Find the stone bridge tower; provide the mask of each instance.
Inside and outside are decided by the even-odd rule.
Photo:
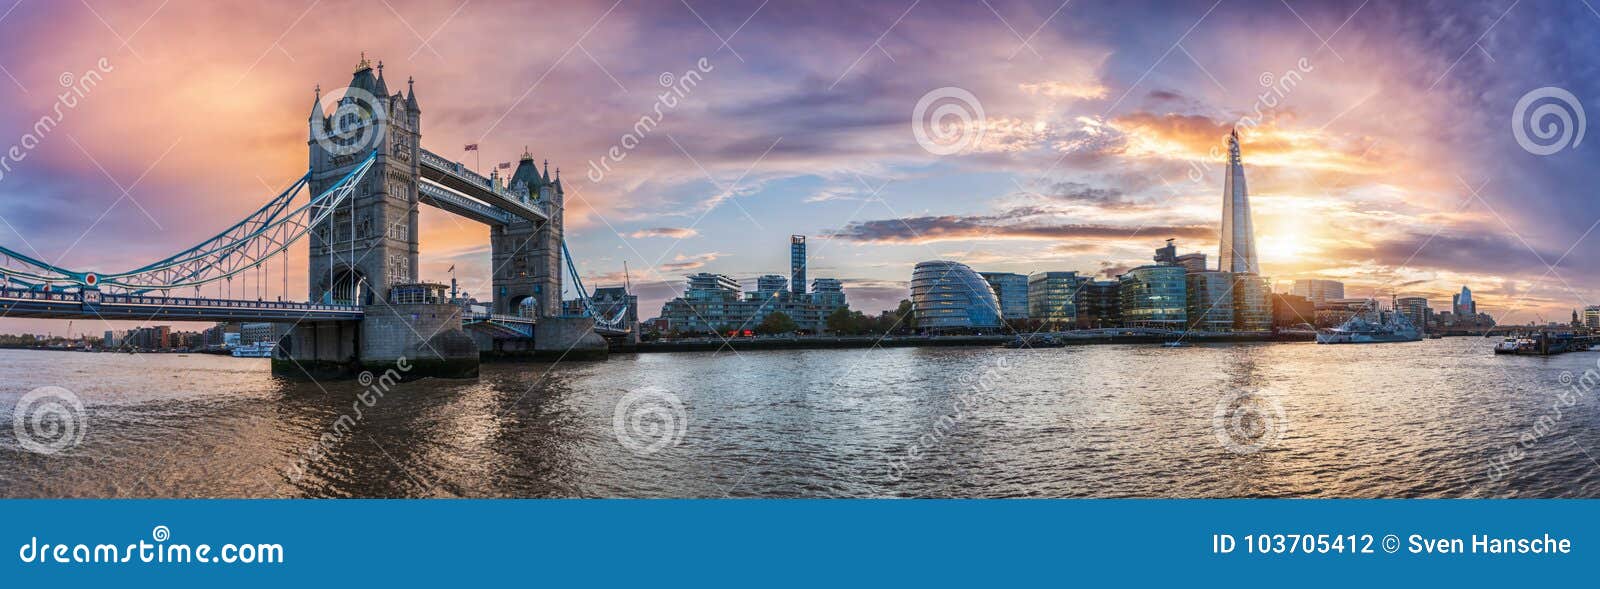
[[[368,305],[386,299],[390,285],[418,282],[418,205],[420,113],[414,89],[408,81],[407,93],[389,94],[381,61],[375,68],[363,57],[344,93],[329,116],[325,111],[320,89],[308,121],[311,180],[308,187],[315,196],[334,184],[361,163],[374,148],[379,151],[373,167],[348,201],[327,220],[314,227],[310,237],[309,286],[311,300]]]
[[[552,317],[561,315],[564,262],[561,246],[564,234],[564,194],[558,175],[552,180],[547,161],[544,170],[540,171],[531,154],[524,152],[510,180],[512,191],[526,188],[531,199],[541,203],[549,214],[548,222],[538,223],[518,218],[509,224],[492,226],[490,230],[494,312],[502,314],[525,314],[537,317]]]

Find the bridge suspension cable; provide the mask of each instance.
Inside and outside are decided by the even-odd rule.
[[[596,327],[617,330],[625,330],[629,328],[625,319],[628,309],[628,305],[625,299],[611,318],[607,318],[598,313],[586,288],[583,283],[571,254],[566,243],[563,239],[561,245],[563,257],[582,306],[584,315],[594,318]]]
[[[106,288],[137,294],[217,283],[260,267],[308,234],[316,225],[329,219],[337,208],[347,201],[372,167],[376,157],[376,150],[340,180],[319,194],[309,195],[309,172],[241,221],[196,245],[156,262],[122,272],[104,273],[78,271],[49,264],[0,246],[0,275],[6,283],[35,289]],[[292,205],[301,193],[308,193],[306,201],[297,207]]]

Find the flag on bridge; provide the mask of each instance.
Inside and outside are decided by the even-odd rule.
[[[498,164],[498,169],[511,169],[511,162],[502,162]]]
[[[473,144],[468,144],[464,146],[464,151],[479,151],[479,145],[475,143]]]
[[[456,265],[452,264],[447,271],[447,273],[453,273],[455,270],[455,266]]]

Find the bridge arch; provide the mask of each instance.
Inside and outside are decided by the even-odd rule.
[[[332,304],[351,305],[370,305],[375,302],[373,289],[365,274],[360,269],[342,266],[335,269],[332,277],[331,300]],[[328,280],[324,279],[325,285]]]

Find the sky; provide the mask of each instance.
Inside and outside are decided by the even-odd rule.
[[[566,235],[587,285],[615,285],[627,274],[648,318],[695,272],[727,273],[751,285],[758,274],[788,274],[788,235],[808,235],[810,276],[841,278],[852,307],[873,314],[905,298],[912,265],[930,259],[957,259],[981,271],[1077,271],[1105,278],[1146,262],[1168,237],[1216,263],[1227,133],[1239,128],[1262,269],[1280,290],[1301,277],[1343,280],[1349,296],[1428,296],[1439,309],[1464,285],[1502,322],[1565,319],[1573,308],[1600,303],[1600,237],[1589,234],[1600,219],[1600,139],[1582,136],[1589,116],[1600,114],[1600,12],[1583,0],[1388,2],[917,1],[839,2],[621,0],[544,2],[353,0],[250,2],[0,0],[0,245],[78,270],[125,269],[164,257],[225,229],[305,172],[312,90],[345,87],[359,58],[382,60],[391,90],[414,78],[426,148],[486,170],[527,151],[561,171],[567,191]],[[447,282],[451,265],[467,292],[489,293],[487,227],[428,208],[422,213],[422,278]],[[303,246],[290,257],[286,274],[293,299],[306,296]],[[0,331],[65,332],[59,321],[0,319]],[[99,82],[65,108],[59,95],[94,69]],[[693,70],[700,78],[680,99],[659,96]],[[270,297],[282,293],[285,269],[273,266],[263,280]],[[22,137],[53,112],[61,122],[24,146]]]

